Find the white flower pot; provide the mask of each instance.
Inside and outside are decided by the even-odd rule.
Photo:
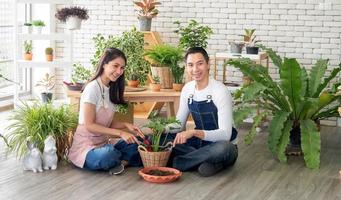
[[[23,33],[30,34],[32,33],[32,26],[23,26]]]
[[[42,28],[44,27],[40,26],[33,26],[33,33],[37,34],[41,34],[42,32]]]
[[[68,29],[71,30],[79,30],[81,27],[81,21],[83,21],[79,18],[74,16],[71,16],[67,18],[66,23]]]

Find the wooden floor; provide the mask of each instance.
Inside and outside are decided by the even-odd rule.
[[[266,145],[266,133],[260,133],[253,144],[249,146],[244,145],[241,136],[239,143],[239,157],[234,167],[208,178],[199,177],[196,172],[185,173],[179,180],[173,183],[161,185],[146,182],[137,175],[138,168],[130,168],[121,176],[109,176],[108,173],[90,172],[78,169],[69,164],[59,165],[57,170],[36,174],[22,170],[21,163],[13,155],[5,156],[4,143],[0,140],[0,199],[32,199],[36,200],[51,199],[75,199],[79,200],[92,199],[120,199],[125,200],[136,199],[140,200],[187,199],[191,200],[208,199],[226,199],[245,200],[254,199],[261,200],[294,199],[315,199],[332,200],[341,199],[341,176],[338,172],[341,168],[341,128],[323,127],[321,135],[322,139],[321,166],[320,170],[310,170],[305,167],[302,157],[290,157],[288,164],[278,163],[270,154]],[[246,128],[240,132],[244,135]]]

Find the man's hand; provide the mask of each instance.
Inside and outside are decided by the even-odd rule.
[[[193,137],[195,133],[195,130],[188,130],[190,131],[185,131],[178,133],[177,133],[176,137],[173,142],[173,146],[175,146],[177,144],[183,144],[187,142],[187,140]]]

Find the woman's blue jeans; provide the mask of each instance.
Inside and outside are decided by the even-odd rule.
[[[142,162],[135,143],[133,144],[127,144],[124,140],[119,140],[115,145],[111,144],[107,144],[101,147],[90,150],[87,154],[84,166],[85,169],[94,170],[102,170],[107,171],[114,167],[118,166],[122,160],[128,161],[128,165],[133,167],[142,166]]]

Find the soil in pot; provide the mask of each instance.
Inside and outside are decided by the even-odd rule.
[[[145,173],[149,175],[160,176],[165,176],[174,175],[175,173],[171,171],[165,171],[157,169],[152,169],[154,170],[151,170]]]

